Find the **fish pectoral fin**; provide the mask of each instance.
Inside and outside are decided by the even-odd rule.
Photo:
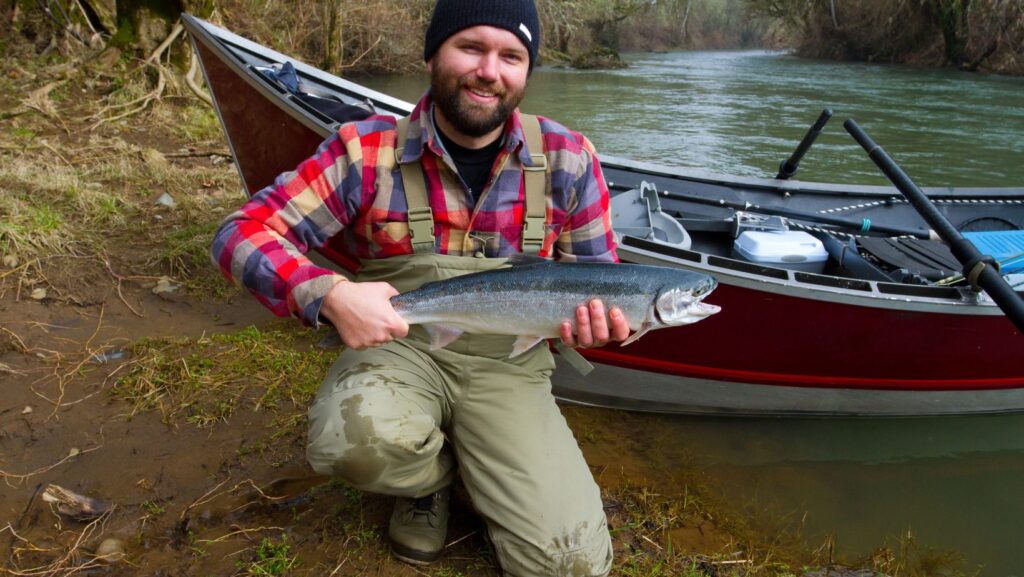
[[[522,354],[531,349],[546,338],[542,336],[519,335],[513,345],[512,353],[508,358],[513,358]]]
[[[430,337],[430,349],[435,350],[443,348],[447,346],[456,340],[463,334],[462,330],[452,326],[435,324],[425,324],[424,327]]]
[[[639,330],[634,333],[622,342],[620,346],[625,346],[634,342],[638,340],[647,332],[653,329],[656,325],[654,323],[646,322],[642,324]]]

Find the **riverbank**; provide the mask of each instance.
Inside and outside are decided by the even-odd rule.
[[[164,76],[134,63],[35,58],[7,47],[0,73],[0,184],[5,200],[0,209],[0,373],[6,394],[0,406],[0,557],[10,575],[69,575],[106,561],[95,558],[100,545],[125,556],[105,570],[107,574],[366,575],[496,576],[498,571],[466,496],[458,495],[449,549],[441,565],[421,570],[393,562],[382,539],[391,501],[312,474],[304,462],[305,406],[337,350],[293,321],[278,320],[220,278],[206,256],[213,229],[245,199],[214,114],[173,75]],[[564,411],[601,486],[617,552],[615,575],[823,575],[808,567],[832,564],[832,548],[802,543],[798,524],[758,519],[722,498],[695,461],[686,473],[652,484],[637,459],[648,453],[615,432],[640,425],[640,416],[565,406]],[[51,483],[114,505],[95,519],[71,520],[41,501],[40,492]],[[932,559],[895,544],[862,563],[890,575],[925,575]],[[166,92],[147,102],[162,77]]]
[[[845,61],[880,62],[936,67],[951,67],[963,70],[1014,76],[1024,75],[1024,4],[997,0],[930,0],[913,3],[894,3],[887,0],[851,0],[847,2],[822,2],[809,5],[799,0],[749,0],[748,4],[756,12],[776,22],[786,33],[797,54],[804,57]]]

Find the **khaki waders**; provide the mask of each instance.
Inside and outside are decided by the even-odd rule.
[[[606,575],[611,568],[611,544],[598,488],[574,438],[552,397],[549,377],[555,363],[547,346],[541,345],[513,359],[507,359],[515,337],[466,334],[444,349],[429,351],[429,339],[421,327],[413,326],[408,337],[371,350],[343,352],[328,374],[310,410],[309,461],[318,473],[339,476],[361,490],[414,498],[430,494],[451,483],[456,465],[477,512],[483,517],[505,574],[518,577]],[[425,282],[497,267],[503,260],[421,254],[367,262],[359,276],[359,281],[384,280],[404,292]]]
[[[598,488],[576,442],[552,396],[549,378],[555,364],[546,344],[509,360],[515,337],[465,334],[443,349],[431,351],[425,329],[413,325],[407,338],[364,351],[343,351],[327,375],[309,412],[310,430],[307,458],[318,473],[339,476],[361,490],[412,498],[430,495],[451,484],[456,466],[477,511],[484,519],[505,575],[517,577],[601,577],[610,571],[612,554],[610,538]],[[433,219],[419,162],[403,159],[403,149],[396,148],[395,160],[400,166],[408,207],[408,224],[415,254],[363,262],[356,281],[386,281],[403,293],[428,282],[500,267],[505,260],[434,254]],[[531,166],[522,166],[525,183],[523,251],[537,253],[544,239],[547,164],[537,118],[522,114],[524,134],[531,154]],[[397,142],[404,144],[409,120],[399,120]]]

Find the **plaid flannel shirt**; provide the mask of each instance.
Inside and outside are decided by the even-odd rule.
[[[240,282],[263,304],[279,316],[295,315],[308,325],[317,326],[322,299],[331,288],[346,278],[309,260],[303,253],[317,248],[340,264],[409,254],[413,252],[407,224],[407,208],[401,173],[395,161],[395,119],[390,116],[375,116],[363,121],[345,124],[294,171],[282,174],[226,219],[215,235],[211,255],[229,281]],[[506,124],[505,143],[497,157],[489,182],[476,204],[437,138],[431,118],[431,100],[428,92],[412,111],[401,163],[421,162],[435,223],[435,251],[442,255],[504,257],[520,251],[525,206],[522,167],[531,163],[517,109]],[[587,138],[549,119],[540,118],[549,170],[545,239],[539,255],[564,261],[617,262],[615,237],[612,231],[608,192],[594,148]]]

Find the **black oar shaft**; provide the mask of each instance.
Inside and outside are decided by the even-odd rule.
[[[830,108],[825,108],[818,118],[802,139],[797,148],[789,158],[781,163],[776,179],[788,179],[792,177],[797,173],[800,161],[813,144],[830,118],[834,115]]]
[[[864,149],[872,160],[914,207],[924,219],[949,246],[952,253],[965,268],[964,277],[975,276],[977,283],[1007,315],[1020,333],[1024,336],[1024,302],[1003,278],[994,264],[992,257],[982,255],[980,251],[958,231],[886,152],[870,138],[854,120],[850,119],[844,122],[844,127]],[[979,263],[988,263],[983,266]]]

